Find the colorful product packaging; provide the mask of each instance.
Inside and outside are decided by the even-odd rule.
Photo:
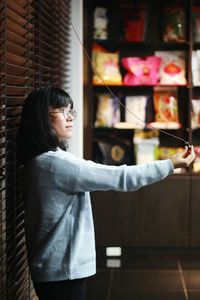
[[[177,92],[176,88],[172,89],[167,89],[169,90],[163,89],[158,87],[154,89],[153,99],[154,103],[155,117],[155,122],[152,122],[151,125],[160,128],[167,129],[165,128],[172,129],[176,129],[181,127],[181,125],[179,121],[178,112],[178,107]]]
[[[192,114],[191,118],[192,124],[192,129],[200,128],[200,99],[193,99],[191,100],[192,104]]]
[[[161,59],[161,63],[159,73],[160,80],[159,84],[162,85],[186,85],[187,83],[186,76],[186,72],[185,55],[184,51],[157,51],[156,50],[155,55]]]
[[[125,104],[126,108],[125,113],[125,121],[127,125],[127,127],[137,129],[135,128],[140,129],[145,128],[146,112],[146,107],[148,99],[148,96],[144,95],[139,95],[135,96],[126,96],[125,99]]]
[[[124,21],[124,40],[130,42],[141,42],[145,40],[146,30],[147,28],[149,8],[147,5],[137,4],[132,4],[131,3],[124,5],[121,9]]]
[[[108,23],[107,12],[107,8],[101,7],[96,7],[94,11],[94,26],[93,37],[94,39],[105,40],[108,38]]]
[[[109,165],[120,165],[124,164],[131,165],[135,162],[134,161],[133,140],[131,140],[125,137],[117,137],[113,138],[110,136],[108,136],[103,139],[98,139],[94,146],[94,160],[95,162],[104,164]]]
[[[200,50],[193,50],[192,53],[192,82],[194,86],[200,86]]]
[[[174,147],[159,147],[158,150],[158,159],[162,160],[170,158],[174,155],[175,155],[184,151],[184,148],[182,147],[172,148]],[[174,173],[185,173],[185,169],[183,168],[178,168],[174,170]]]
[[[95,67],[94,69],[93,67],[93,84],[96,85],[104,85],[104,83],[110,85],[122,85],[122,77],[120,73],[119,66],[119,55],[117,52],[113,53],[109,52],[105,49],[100,46],[95,44],[93,47],[92,58],[93,63]]]
[[[98,102],[96,116],[95,123],[95,127],[113,127],[116,123],[120,122],[120,110],[119,103],[117,99],[113,98],[113,96],[109,94],[100,94],[96,97],[98,97]]]
[[[193,163],[193,172],[198,173],[200,173],[200,146],[194,146],[195,158],[194,162]]]
[[[148,56],[146,57],[128,57],[122,58],[121,63],[122,61],[122,65],[128,72],[124,77],[123,81],[124,85],[155,85],[158,83],[159,79],[159,70],[161,61],[161,57],[152,56]]]
[[[192,26],[193,32],[193,36],[194,42],[200,42],[200,8],[199,6],[195,6],[192,8],[193,20],[193,28]]]
[[[136,164],[141,164],[148,163],[148,162],[156,160],[158,156],[157,154],[159,142],[158,132],[156,131],[146,131],[136,130],[135,132],[133,141],[135,146],[135,154]]]
[[[164,7],[163,14],[163,31],[162,38],[163,36],[163,41],[168,42],[178,42],[178,43],[187,41],[186,40],[186,17],[185,10],[182,5],[167,5]]]

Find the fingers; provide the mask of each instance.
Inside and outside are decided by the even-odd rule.
[[[184,158],[187,157],[189,148],[186,146],[185,147],[185,148],[182,154],[183,159]]]
[[[193,145],[191,146],[190,147],[187,152],[187,156],[188,156],[194,159],[195,158],[195,154]]]
[[[189,167],[192,162],[193,162],[195,158],[194,147],[192,146],[188,147],[186,147],[186,149],[181,153],[177,154],[172,157],[172,163],[174,164],[174,168],[185,168]]]
[[[187,167],[193,162],[195,158],[194,148],[193,146],[189,146],[191,147],[187,150],[185,158],[184,158],[187,165]]]
[[[189,155],[192,161],[194,161],[195,157],[194,147],[192,146],[191,145],[190,154],[191,155]]]
[[[194,152],[194,148],[193,145],[189,145],[191,146],[186,146],[184,152],[183,152],[185,155],[185,157]]]

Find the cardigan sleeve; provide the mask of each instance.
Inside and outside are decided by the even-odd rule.
[[[149,185],[162,180],[174,172],[174,168],[171,159],[154,161],[150,163],[131,166],[124,165],[118,166],[114,166],[99,164],[89,160],[79,159],[72,154],[61,150],[56,152],[49,152],[42,155],[33,161],[35,162],[30,168],[34,178],[37,181],[41,188],[48,189],[56,189],[68,193],[72,193],[94,191],[104,191],[108,190],[121,191],[134,191],[144,186]]]
[[[162,180],[174,172],[174,168],[172,163],[170,159],[165,160],[155,161],[150,163],[132,166],[123,165],[121,166],[109,166],[95,163],[91,161],[82,160],[79,166],[78,176],[76,190],[77,192],[92,191],[104,191],[108,190],[121,191],[134,191],[144,186],[146,186]]]

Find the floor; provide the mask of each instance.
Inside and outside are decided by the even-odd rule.
[[[110,257],[106,256],[105,249],[97,249],[97,274],[89,278],[87,282],[86,300],[200,300],[200,254],[162,254],[148,253],[136,254],[130,249],[127,251],[122,250],[122,255],[118,257]]]

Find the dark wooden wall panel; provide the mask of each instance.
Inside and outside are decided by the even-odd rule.
[[[191,231],[190,240],[191,247],[200,247],[200,179],[198,176],[194,176],[191,180],[190,184],[191,188],[191,214],[190,212],[191,217],[190,224],[191,222],[190,233]]]
[[[145,187],[133,193],[105,192],[98,192],[92,193],[92,202],[94,217],[94,221],[96,229],[96,242],[97,246],[113,246],[136,247],[189,247],[189,180],[187,176],[185,177],[178,176],[176,180],[172,177],[151,186]]]

